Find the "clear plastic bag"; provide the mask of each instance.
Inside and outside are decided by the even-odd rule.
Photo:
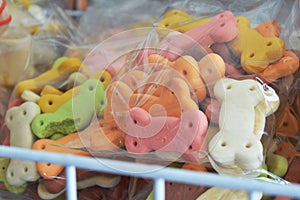
[[[273,30],[267,31],[275,41],[284,40],[284,47],[269,41],[258,47],[278,46],[293,53],[299,51],[297,44],[299,30],[298,23],[299,2],[288,3],[284,1],[277,1],[181,1],[171,2],[168,8],[161,7],[153,26],[122,31],[109,37],[105,33],[100,44],[91,38],[93,44],[84,50],[79,59],[73,58],[63,58],[55,61],[53,71],[68,65],[77,67],[75,75],[68,70],[65,77],[57,79],[49,74],[44,77],[38,89],[27,89],[43,98],[42,92],[47,83],[56,88],[60,95],[74,89],[66,108],[67,112],[58,111],[55,117],[43,110],[32,122],[30,126],[33,133],[37,138],[32,145],[33,149],[58,152],[68,152],[79,155],[98,157],[161,165],[158,167],[177,167],[186,169],[188,164],[194,170],[216,172],[220,174],[257,178],[261,174],[267,173],[268,177],[264,180],[287,184],[291,180],[283,181],[284,174],[277,175],[273,166],[266,170],[264,164],[279,162],[274,154],[283,156],[284,164],[296,163],[294,157],[298,155],[293,150],[292,155],[280,150],[280,145],[287,141],[296,150],[298,146],[299,130],[291,137],[279,134],[278,123],[287,101],[299,124],[298,94],[299,60],[298,65],[292,69],[284,70],[290,73],[271,73],[277,70],[275,64],[297,59],[290,54],[283,60],[284,54],[268,63],[266,67],[273,66],[272,70],[266,72],[260,68],[250,72],[252,65],[241,66],[241,56],[231,50],[241,46],[232,41],[238,38],[237,15],[240,22],[249,22],[247,29],[255,29],[265,21],[274,20],[279,24],[271,23]],[[145,180],[129,179],[122,177],[120,182],[108,191],[122,190],[122,198],[144,199],[151,193],[152,183]],[[45,182],[65,181],[63,168],[53,164],[39,163],[39,170],[43,166],[45,170],[39,171],[40,177],[33,185]],[[195,191],[194,195],[198,196],[208,188],[178,186],[173,183],[167,183],[167,191],[180,191],[176,197],[184,199],[189,191]],[[62,45],[69,50],[75,46],[80,48],[87,39],[67,31],[62,40],[66,39],[68,45]],[[105,30],[116,27],[132,19],[125,18],[116,21],[117,25],[104,23]],[[17,99],[21,97],[22,91],[20,85],[26,85],[20,82],[15,89]],[[87,22],[93,15],[92,8],[87,10]],[[81,25],[94,29],[93,22]],[[101,188],[102,193],[98,198],[103,194],[107,196],[107,190]],[[53,191],[52,199],[61,195]],[[46,104],[53,105],[55,101],[47,101]],[[148,173],[143,168],[138,173]],[[137,14],[132,21],[139,21]],[[47,131],[42,125],[49,125]],[[116,166],[109,166],[121,170],[131,169],[120,169]],[[60,169],[53,172],[49,169]],[[255,55],[249,54],[250,59]],[[138,11],[143,12],[144,7]],[[23,101],[33,101],[29,99]]]

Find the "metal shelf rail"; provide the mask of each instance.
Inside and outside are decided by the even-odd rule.
[[[300,185],[296,184],[280,184],[254,179],[229,176],[222,176],[212,173],[196,172],[192,171],[166,167],[155,165],[150,165],[114,160],[99,158],[79,156],[68,154],[60,154],[33,150],[16,147],[0,146],[0,157],[5,157],[13,159],[28,160],[39,162],[45,162],[65,165],[67,182],[66,189],[66,196],[68,200],[77,200],[76,175],[76,168],[95,170],[107,173],[116,174],[127,176],[138,177],[153,179],[154,183],[154,200],[162,200],[165,196],[165,181],[170,181],[191,184],[209,186],[213,186],[246,191],[249,193],[249,199],[253,200],[258,193],[263,192],[264,194],[286,196],[296,198],[300,198]]]

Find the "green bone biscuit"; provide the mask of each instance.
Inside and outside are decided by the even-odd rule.
[[[27,187],[27,183],[25,183],[20,186],[18,186],[10,185],[6,179],[6,174],[8,166],[9,166],[10,160],[9,158],[0,158],[0,182],[3,182],[4,184],[4,185],[9,192],[16,194],[22,194],[26,191]]]
[[[59,108],[53,113],[44,113],[37,116],[33,119],[31,126],[33,132],[37,137],[42,138],[46,138],[58,133],[66,135],[82,129],[86,127],[94,116],[102,116],[107,103],[106,97],[105,90],[102,83],[96,79],[89,79],[83,83],[80,89],[79,94],[74,97],[68,101]]]

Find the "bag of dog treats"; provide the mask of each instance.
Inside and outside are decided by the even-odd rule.
[[[125,30],[103,40],[87,53],[77,57],[67,53],[53,62],[50,69],[31,78],[18,82],[13,89],[12,96],[5,117],[5,121],[9,145],[37,150],[71,154],[99,158],[105,158],[158,165],[162,167],[174,167],[191,170],[260,179],[278,183],[299,182],[295,172],[298,163],[299,107],[299,2],[288,3],[282,0],[249,2],[245,1],[190,1],[173,1],[157,18],[151,26]],[[3,181],[4,187],[12,193],[35,195],[42,199],[64,198],[66,180],[64,167],[54,163],[32,162],[4,159],[3,164],[5,169]],[[130,198],[143,199],[152,199],[152,184],[150,180],[125,177],[80,169],[77,169],[78,194],[83,200],[85,195],[94,195],[93,198],[122,199]],[[248,195],[235,191],[166,182],[166,199],[183,199],[220,198],[224,197],[241,199]],[[20,170],[26,171],[25,175],[21,176]],[[27,121],[22,118],[26,112]],[[137,173],[148,172],[143,169]],[[259,194],[257,199],[261,198],[263,194]],[[21,125],[23,134],[20,136]]]

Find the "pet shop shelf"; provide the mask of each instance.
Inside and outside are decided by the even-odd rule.
[[[200,172],[196,172],[185,170],[172,168],[168,168],[156,165],[148,165],[116,160],[78,156],[67,154],[61,154],[25,149],[14,147],[0,146],[0,156],[5,157],[24,160],[48,162],[64,165],[66,168],[66,180],[67,178],[66,195],[68,200],[73,200],[77,199],[76,176],[76,168],[88,169],[108,173],[152,179],[154,182],[154,199],[159,200],[164,199],[165,193],[165,181],[171,181],[190,184],[209,186],[214,186],[232,189],[242,190],[248,192],[250,200],[256,199],[257,195],[262,192],[265,194],[274,195],[287,196],[296,198],[300,198],[300,186],[296,184],[274,183],[256,179],[243,178],[227,176],[221,176],[216,174]]]

